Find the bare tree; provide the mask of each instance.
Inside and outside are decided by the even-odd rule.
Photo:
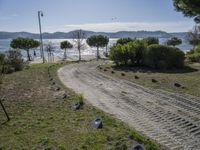
[[[48,55],[48,62],[54,62],[54,54],[53,54],[55,47],[54,47],[52,42],[49,42],[49,43],[45,45],[45,50],[47,51]]]
[[[75,46],[77,49],[79,53],[79,62],[81,59],[81,49],[84,49],[85,45],[84,40],[86,37],[85,33],[83,32],[85,31],[79,30],[75,31],[72,33],[72,35],[73,41]]]
[[[193,29],[193,30],[188,33],[188,40],[191,45],[193,45],[194,49],[200,42],[200,25],[195,25]]]

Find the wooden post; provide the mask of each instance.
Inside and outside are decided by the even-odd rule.
[[[6,110],[0,98],[0,103],[7,118],[7,121],[11,120],[10,119]]]

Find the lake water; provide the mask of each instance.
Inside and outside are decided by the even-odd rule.
[[[71,39],[44,39],[43,41],[46,46],[47,43],[51,42],[54,48],[54,56],[62,57],[63,55],[63,50],[60,49],[60,42],[67,40],[73,43],[73,40]],[[9,50],[10,49],[10,45],[11,39],[0,39],[0,52],[4,52]],[[84,47],[82,51],[81,50],[82,55],[95,55],[96,53],[96,48],[92,48],[88,46],[84,39]],[[181,50],[185,52],[186,51],[191,49],[192,47],[192,46],[188,44],[186,40],[182,39],[183,40],[183,44],[182,44],[179,46],[178,46]],[[70,56],[78,56],[78,52],[76,47],[67,50],[67,55]],[[117,39],[110,39],[108,46],[108,50],[114,44],[116,43]],[[165,42],[168,39],[164,38],[159,39],[159,40],[161,44]],[[38,57],[40,55],[40,51],[39,48],[35,50]],[[99,50],[101,54],[106,51],[105,47]],[[25,56],[26,56],[26,52],[25,51],[21,51],[22,55]],[[45,54],[46,55],[47,55],[46,51]],[[44,46],[44,50],[45,48],[45,46]],[[33,53],[30,54],[33,55]]]

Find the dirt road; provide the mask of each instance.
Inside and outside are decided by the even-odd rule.
[[[96,70],[96,66],[106,62],[85,62],[87,63],[71,64],[66,66],[58,70],[59,77],[64,84],[78,93],[82,93],[87,100],[93,105],[108,113],[113,114],[115,117],[120,119],[144,134],[170,149],[191,150],[200,150],[200,98],[185,95],[183,96],[159,90],[143,87],[139,85],[123,80],[111,77],[101,73]]]

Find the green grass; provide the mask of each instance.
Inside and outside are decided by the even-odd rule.
[[[167,71],[160,71],[142,67],[116,67],[116,66],[112,64],[108,64],[104,66],[103,65],[100,69],[99,67],[98,70],[106,74],[120,78],[148,87],[154,88],[157,89],[161,89],[173,92],[190,94],[196,96],[200,97],[200,64],[189,64],[183,69],[174,69]],[[182,87],[178,88],[174,86],[174,83],[178,83],[182,85]],[[151,79],[155,79],[159,82],[157,83],[153,83]],[[135,75],[139,77],[139,79],[135,79]],[[105,68],[108,71],[104,71]]]
[[[129,148],[137,141],[145,144],[147,150],[159,150],[161,147],[129,127],[120,121],[101,111],[95,108],[86,102],[81,95],[78,95],[71,90],[63,86],[61,82],[58,80],[57,73],[58,68],[64,65],[60,63],[58,64],[48,64],[32,65],[23,71],[17,72],[12,74],[6,75],[0,91],[2,96],[5,96],[6,100],[3,102],[10,116],[11,120],[8,122],[0,126],[0,150],[27,149],[27,150],[36,149],[44,149],[49,150],[53,149],[68,150],[78,149],[97,150],[121,150]],[[48,77],[47,70],[48,66],[52,66],[50,72],[56,83],[60,87],[62,91],[66,91],[70,96],[64,100],[56,98],[56,92],[51,90],[51,85]],[[101,117],[103,120],[103,128],[98,130],[91,127],[89,122],[97,117]],[[70,105],[72,101],[77,101],[81,102],[84,101],[83,107],[77,111],[72,111]],[[6,119],[1,108],[0,109],[0,123],[3,123]]]

